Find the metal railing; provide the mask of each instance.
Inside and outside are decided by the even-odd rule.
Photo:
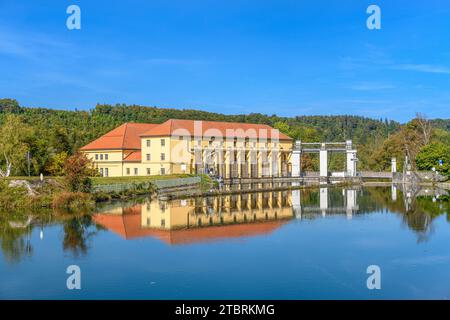
[[[198,184],[202,181],[200,177],[188,177],[186,178],[169,179],[165,180],[157,180],[153,181],[153,183],[156,187],[158,189],[171,188],[184,186]]]

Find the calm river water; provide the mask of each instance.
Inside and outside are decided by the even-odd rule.
[[[94,215],[79,215],[16,213],[0,214],[0,299],[43,299],[47,298],[68,299],[248,299],[363,299],[450,298],[450,218],[448,197],[438,190],[403,191],[394,187],[372,187],[368,188],[323,188],[265,193],[256,193],[165,202],[145,199],[132,202],[100,205]],[[81,290],[68,290],[66,283],[69,276],[66,272],[69,265],[79,265]],[[381,289],[368,290],[367,285],[369,265],[379,266]]]

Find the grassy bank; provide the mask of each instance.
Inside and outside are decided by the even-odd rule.
[[[58,210],[63,210],[74,211],[92,207],[97,202],[106,201],[114,199],[130,199],[138,196],[154,194],[156,190],[155,183],[157,181],[194,177],[196,175],[182,174],[165,175],[134,177],[95,177],[91,178],[92,185],[91,192],[68,192],[64,185],[64,177],[45,177],[43,181],[40,181],[39,177],[9,177],[0,179],[0,211],[39,208],[52,208]],[[210,178],[202,175],[201,182],[202,186],[210,185]]]
[[[158,184],[165,181],[180,179],[192,178],[196,175],[184,174],[174,174],[172,175],[160,175],[136,177],[96,177],[92,179],[93,181],[92,192],[94,197],[97,202],[106,201],[114,199],[119,199],[123,200],[132,198],[138,196],[154,194],[158,188]]]
[[[53,196],[57,188],[54,184],[32,184],[33,186],[31,190],[24,184],[18,184],[13,187],[9,184],[14,181],[23,181],[25,180],[4,179],[0,179],[0,210],[11,210],[25,208],[32,209],[46,207],[51,207]]]
[[[166,180],[171,179],[192,177],[196,175],[184,174],[174,174],[170,175],[165,175],[143,176],[139,176],[117,177],[93,177],[92,179],[94,187],[96,185],[113,184],[134,183],[149,182],[157,180]]]

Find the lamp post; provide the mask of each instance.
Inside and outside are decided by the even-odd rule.
[[[31,156],[30,151],[27,151],[26,157],[27,157],[28,172],[28,176],[30,176],[31,173],[29,172],[31,171],[30,168]]]

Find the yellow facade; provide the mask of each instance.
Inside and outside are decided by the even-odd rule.
[[[191,199],[168,201],[149,201],[128,207],[119,207],[105,208],[93,215],[94,222],[106,228],[127,239],[134,239],[144,237],[154,237],[170,245],[184,244],[218,240],[226,238],[238,238],[266,234],[274,231],[295,216],[291,201],[291,194],[288,190],[279,192],[250,194],[228,195],[216,197],[208,197],[200,199]]]
[[[211,225],[219,225],[241,223],[261,222],[271,220],[293,218],[293,213],[291,205],[291,198],[289,192],[281,192],[232,195],[210,198],[179,200],[168,202],[150,201],[142,205],[141,214],[141,228],[154,228],[170,230],[199,227]]]
[[[86,156],[93,161],[95,165],[103,176],[111,176],[115,177],[123,175],[123,150],[99,150],[97,151],[89,151],[85,152]]]
[[[274,141],[263,139],[236,138],[232,139],[217,139],[209,137],[163,135],[159,136],[140,137],[140,150],[82,150],[92,160],[103,176],[117,177],[122,176],[137,176],[175,174],[185,173],[190,174],[196,174],[205,173],[220,176],[226,179],[234,178],[289,177],[292,148],[292,140],[286,140]],[[129,154],[135,154],[132,158],[128,157]]]
[[[134,226],[134,229],[146,229],[173,230],[211,226],[261,222],[281,219],[291,219],[294,215],[291,200],[291,194],[287,190],[269,193],[239,194],[212,197],[166,201],[148,201],[144,203],[135,205],[131,210],[122,207],[108,208],[106,212],[110,215],[120,215],[135,214],[139,213],[139,226]],[[104,212],[98,212],[97,214],[104,214]]]

